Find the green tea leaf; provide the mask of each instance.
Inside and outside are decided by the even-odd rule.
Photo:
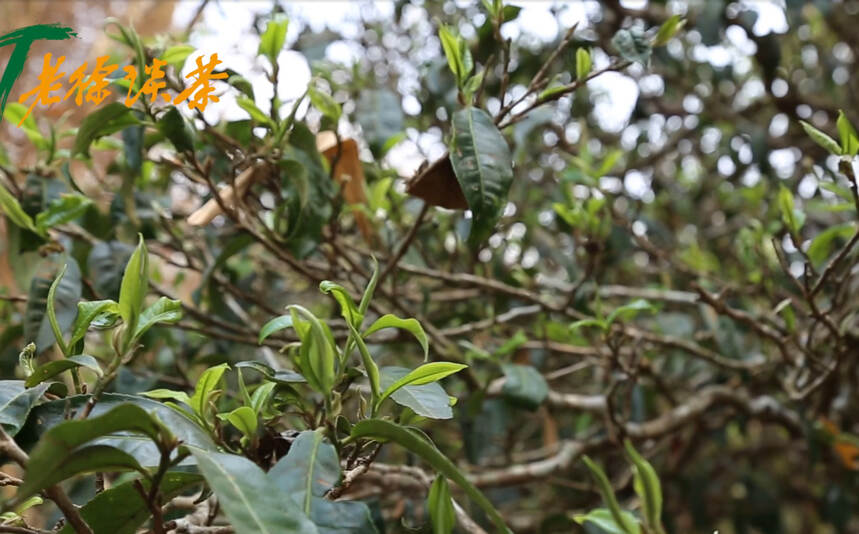
[[[846,155],[855,156],[859,150],[859,135],[845,115],[843,111],[839,110],[838,118],[836,123],[841,143],[841,153]]]
[[[118,302],[119,312],[128,329],[132,332],[136,331],[139,317],[141,313],[144,299],[148,290],[149,277],[148,254],[142,235],[139,235],[139,241],[137,247],[130,257],[125,269],[121,284]]]
[[[630,513],[626,511],[621,511],[620,513],[625,524],[632,525],[632,530],[627,530],[621,525],[617,523],[611,511],[605,508],[599,508],[591,511],[586,514],[578,514],[572,517],[577,523],[582,524],[589,521],[598,527],[606,534],[640,534],[640,528],[635,522],[635,517]]]
[[[119,313],[119,308],[117,303],[112,300],[101,300],[97,301],[86,301],[77,303],[78,311],[74,324],[71,337],[69,341],[69,346],[74,346],[76,342],[83,338],[90,327],[94,323],[98,326],[103,326],[113,324],[112,318],[118,317]]]
[[[837,239],[848,239],[857,231],[855,223],[844,223],[829,227],[818,234],[812,241],[807,251],[807,255],[814,265],[818,267],[829,257],[834,243]]]
[[[622,512],[615,496],[610,482],[601,467],[594,463],[588,456],[584,456],[583,460],[590,471],[598,486],[604,501],[610,512],[611,517],[617,525],[621,528],[621,532],[628,534],[639,534],[640,529],[632,516]]]
[[[656,310],[646,299],[636,299],[631,302],[615,309],[606,317],[606,324],[607,328],[617,320],[626,321],[632,319],[644,311],[652,312]]]
[[[308,87],[308,95],[312,104],[324,115],[336,123],[339,119],[342,112],[340,104],[335,101],[330,95],[316,88],[312,80],[311,83]]]
[[[177,72],[181,71],[187,58],[196,50],[193,46],[185,44],[180,44],[178,45],[174,45],[166,49],[159,58],[175,68]]]
[[[145,491],[149,491],[150,483],[146,478],[135,481],[129,481],[118,484],[100,493],[80,508],[80,514],[95,534],[135,534],[151,515],[148,504],[142,499],[136,487],[136,483],[140,483]],[[200,484],[203,479],[199,474],[176,471],[166,473],[158,486],[158,492],[163,501],[167,501]],[[74,526],[67,524],[59,532],[59,534],[75,534]]]
[[[495,526],[497,532],[511,534],[502,517],[487,498],[462,474],[460,470],[431,443],[418,433],[389,421],[378,419],[365,419],[353,425],[351,437],[356,438],[367,438],[382,442],[392,441],[398,444],[427,461],[435,470],[457,484],[488,516]]]
[[[230,454],[214,453],[192,450],[200,471],[217,497],[226,516],[237,534],[317,534],[318,530],[302,511],[294,504],[256,464],[246,458]]]
[[[215,395],[215,391],[225,371],[230,368],[228,364],[224,363],[219,365],[209,368],[201,374],[197,381],[194,393],[189,400],[189,404],[200,417],[206,422],[206,416],[209,410],[209,404]]]
[[[502,387],[502,394],[515,404],[534,410],[542,404],[548,395],[549,391],[548,384],[543,376],[537,369],[530,365],[508,364],[503,364],[502,368],[505,376],[505,381]]]
[[[373,534],[377,533],[368,508],[364,503],[343,501],[333,502],[322,498],[340,479],[340,466],[336,449],[325,438],[322,429],[301,432],[292,444],[286,456],[280,459],[267,474],[275,485],[309,516],[321,534],[341,534],[347,532],[353,532],[363,534]]]
[[[591,71],[592,67],[592,62],[590,52],[584,48],[579,48],[576,52],[576,79],[581,80],[585,79]]]
[[[225,419],[242,433],[246,437],[251,437],[256,434],[258,423],[257,415],[253,408],[246,406],[242,406],[226,414],[219,414],[219,418]]]
[[[35,341],[37,348],[36,354],[40,354],[53,345],[56,339],[53,326],[48,317],[48,295],[57,278],[49,279],[36,276],[31,281],[24,320],[24,335],[27,341]],[[58,260],[64,262],[66,270],[65,274],[54,288],[53,301],[53,312],[55,320],[60,332],[65,332],[75,321],[77,314],[77,304],[81,296],[82,289],[81,274],[76,261],[71,257],[62,257]]]
[[[173,106],[168,109],[157,121],[157,128],[174,146],[179,152],[193,152],[194,148],[193,137],[193,130],[186,119],[182,116],[177,107]]]
[[[0,185],[0,210],[16,225],[35,233],[41,233],[34,224],[32,219],[21,207],[18,201],[4,186]]]
[[[800,122],[807,135],[819,145],[831,154],[840,155],[842,152],[841,146],[833,139],[807,122],[801,120]]]
[[[334,384],[337,360],[332,336],[329,329],[324,325],[307,309],[298,305],[291,305],[287,308],[293,316],[293,326],[299,334],[301,341],[299,367],[311,386],[321,393],[328,395]]]
[[[82,122],[78,130],[71,153],[72,158],[79,153],[89,156],[89,147],[96,139],[119,131],[129,126],[142,124],[132,113],[132,109],[119,102],[112,102],[101,107],[87,115]]]
[[[434,362],[422,365],[395,382],[382,393],[376,403],[378,405],[389,396],[402,387],[410,385],[417,386],[436,382],[467,367],[467,365],[447,362]]]
[[[182,305],[181,301],[172,299],[162,296],[154,303],[143,311],[140,316],[137,327],[134,334],[134,338],[139,338],[150,328],[156,324],[163,323],[174,324],[180,320],[182,316]]]
[[[14,437],[25,423],[31,410],[37,403],[48,387],[46,383],[31,388],[27,386],[24,381],[16,380],[1,380],[0,385],[0,424],[9,435]]]
[[[358,124],[362,127],[363,137],[367,142],[371,150],[376,157],[383,157],[386,151],[385,147],[388,141],[394,138],[404,130],[404,115],[402,109],[400,97],[395,93],[387,89],[363,90],[356,104],[355,114]]]
[[[113,393],[104,393],[90,414],[88,420],[107,414],[119,406],[132,405],[140,408],[162,423],[185,447],[203,450],[218,450],[208,432],[186,414],[172,408],[166,404],[137,395],[128,395]],[[81,413],[89,399],[90,395],[76,395],[45,402],[35,406],[20,435],[19,443],[25,450],[35,446],[35,441],[57,426],[64,423],[69,413]],[[94,440],[91,444],[105,445],[123,450],[132,456],[144,467],[155,467],[160,464],[161,454],[153,440],[138,433],[129,433],[124,431],[103,436]],[[193,463],[193,459],[186,459],[181,465]],[[41,388],[47,385],[43,384],[36,387]]]
[[[651,43],[648,41],[642,28],[638,26],[634,26],[628,29],[619,29],[610,42],[616,48],[622,57],[628,61],[637,62],[644,66],[648,66],[652,50]]]
[[[58,322],[54,305],[57,289],[69,265],[65,264],[61,269],[48,291],[47,298],[47,305],[46,310],[48,319],[56,341],[61,350],[64,355],[68,355],[68,348],[63,337],[63,331]]]
[[[37,214],[35,224],[39,232],[42,233],[46,230],[53,227],[73,220],[83,215],[92,204],[90,199],[78,193],[73,193],[62,195],[51,202],[46,210]]]
[[[360,328],[363,319],[363,315],[358,309],[348,291],[342,286],[333,282],[325,280],[320,283],[319,287],[320,291],[326,294],[330,294],[339,304],[343,318],[350,324],[356,328]]]
[[[278,56],[284,46],[289,22],[285,15],[281,14],[276,14],[267,24],[265,30],[261,36],[257,54],[266,56],[272,65],[276,64]]]
[[[244,110],[249,113],[250,117],[256,122],[262,125],[271,128],[275,127],[272,120],[256,106],[255,102],[249,98],[242,96],[236,98],[236,103]]]
[[[781,214],[782,220],[789,231],[797,234],[804,224],[805,217],[804,213],[794,207],[794,198],[790,190],[782,185],[779,189],[778,200],[778,204]]]
[[[438,475],[429,490],[427,500],[432,529],[433,534],[452,534],[456,521],[456,517],[450,493],[450,489],[444,476]]]
[[[673,15],[661,25],[653,41],[653,46],[657,47],[665,45],[677,32],[685,26],[686,20],[680,15]]]
[[[453,115],[450,151],[450,158],[456,177],[472,213],[472,226],[469,241],[472,247],[476,247],[484,242],[493,231],[496,222],[506,203],[508,191],[513,180],[513,160],[506,141],[497,128],[489,114],[478,108],[470,107],[458,111]]]
[[[16,497],[20,500],[73,475],[99,470],[112,471],[131,469],[143,472],[138,462],[130,455],[116,448],[105,445],[92,445],[80,448],[85,444],[95,439],[121,432],[130,432],[143,435],[158,443],[168,431],[144,410],[132,404],[123,404],[103,415],[82,420],[65,421],[51,428],[44,434],[31,452],[26,475]]]
[[[282,315],[267,322],[260,330],[258,342],[260,344],[271,335],[279,331],[292,326],[292,315]]]
[[[39,149],[47,149],[48,142],[41,133],[38,127],[34,117],[31,113],[26,119],[22,119],[27,113],[27,107],[20,103],[14,102],[7,103],[3,113],[3,117],[12,124],[24,131],[25,134],[32,144]]]
[[[631,441],[627,439],[623,442],[628,457],[635,467],[635,490],[641,500],[646,524],[655,532],[664,532],[661,520],[663,499],[660,481],[656,472],[650,463],[639,454],[632,445]]]
[[[301,432],[292,444],[287,455],[278,461],[268,474],[269,478],[286,494],[290,496],[306,514],[310,514],[312,496],[321,497],[339,481],[341,475],[337,452],[333,445],[326,440],[322,429]]]
[[[397,403],[410,409],[418,415],[434,419],[451,419],[453,415],[449,396],[438,382],[421,385],[407,385],[397,390],[391,394],[391,399]],[[382,367],[380,371],[381,387],[387,388],[408,374],[411,370],[401,367]]]

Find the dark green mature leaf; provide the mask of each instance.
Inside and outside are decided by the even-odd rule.
[[[311,519],[318,529],[319,534],[379,534],[369,508],[365,503],[357,501],[332,501],[317,497],[313,497],[311,501]]]
[[[98,494],[80,509],[81,515],[91,528],[94,534],[134,534],[151,515],[150,509],[135,487],[135,481],[128,481],[110,488]],[[166,501],[201,483],[203,479],[199,474],[182,472],[167,472],[159,486],[159,493],[162,499]],[[74,534],[74,528],[68,523],[58,534]],[[147,492],[150,487],[150,481],[141,478],[139,482]]]
[[[84,354],[80,354],[59,360],[50,361],[36,368],[33,373],[26,379],[26,387],[32,387],[45,381],[67,370],[81,367],[89,369],[93,371],[100,376],[102,375],[102,370],[97,360],[92,356]]]
[[[389,421],[378,419],[366,419],[359,422],[353,426],[351,436],[355,438],[367,438],[379,441],[392,441],[398,444],[427,461],[435,470],[457,484],[489,517],[494,524],[497,532],[511,534],[502,517],[491,503],[462,473],[458,468],[431,443],[418,433]]]
[[[78,193],[72,193],[62,195],[51,202],[46,210],[37,214],[35,222],[37,229],[41,232],[53,227],[73,220],[81,216],[92,204],[92,200]]]
[[[547,382],[537,369],[530,365],[504,364],[502,368],[506,378],[502,388],[503,395],[516,404],[521,405],[529,409],[535,409],[540,406],[548,395],[549,390]]]
[[[285,385],[289,385],[297,383],[305,383],[306,379],[300,374],[293,371],[285,370],[276,370],[264,363],[256,361],[244,361],[234,365],[238,368],[250,368],[264,375],[267,380],[275,383],[279,383]]]
[[[338,456],[335,447],[325,439],[323,429],[315,431],[303,431],[293,443],[287,455],[283,458],[269,471],[268,476],[280,490],[290,497],[295,504],[311,517],[321,534],[375,533],[376,530],[366,504],[358,502],[334,502],[323,499],[324,494],[340,480],[340,469]]]
[[[328,171],[324,168],[321,156],[316,146],[316,137],[305,124],[296,121],[289,135],[289,143],[284,149],[284,159],[297,162],[303,168],[300,173],[292,172],[284,173],[283,181],[285,185],[285,199],[284,207],[289,210],[291,224],[286,238],[291,252],[302,259],[315,250],[322,238],[322,228],[334,214],[331,201],[334,196],[334,184]]]
[[[307,514],[311,512],[311,497],[321,497],[339,481],[341,474],[337,452],[333,445],[325,439],[323,428],[318,430],[301,432],[292,444],[287,455],[277,462],[268,473],[269,478]]]
[[[31,410],[48,388],[46,383],[33,388],[27,388],[24,381],[14,380],[2,380],[0,384],[0,424],[9,435],[14,437],[25,423]]]
[[[120,449],[101,444],[91,445],[81,449],[81,446],[99,438],[123,432],[142,435],[156,442],[166,435],[167,431],[160,422],[143,409],[133,404],[122,404],[100,416],[79,420],[64,421],[47,431],[38,442],[31,453],[26,475],[17,495],[18,500],[27,497],[72,475],[99,470],[142,469],[134,457]]]
[[[87,262],[88,278],[92,281],[95,288],[101,298],[117,300],[119,295],[119,289],[126,264],[134,250],[133,246],[117,241],[99,242],[94,245],[88,256]]]
[[[399,95],[385,89],[367,90],[362,92],[356,104],[355,116],[362,129],[364,138],[374,155],[378,157],[383,155],[383,149],[389,140],[400,134],[403,130],[403,114]]]
[[[158,130],[171,142],[179,152],[194,151],[193,136],[193,130],[186,120],[175,106],[169,108],[167,112],[158,119],[157,126]]]
[[[428,495],[427,500],[433,532],[433,534],[451,534],[455,525],[456,519],[455,511],[453,505],[448,484],[444,476],[438,475],[431,486]]]
[[[56,461],[52,463],[41,463],[47,458],[43,455],[39,455],[37,459],[40,463],[31,460],[24,478],[24,483],[20,486],[15,498],[18,501],[70,478],[81,475],[102,471],[136,471],[144,474],[146,472],[133,456],[119,449],[105,445],[87,445],[51,457]],[[56,449],[55,454],[60,452]]]
[[[24,333],[26,340],[36,342],[38,355],[43,352],[54,344],[55,336],[47,312],[48,295],[54,280],[37,276],[32,279],[29,291],[24,321]],[[66,257],[60,260],[66,262],[66,271],[62,279],[56,287],[54,294],[54,311],[57,324],[61,332],[65,332],[74,322],[77,315],[77,304],[82,292],[81,275],[77,262],[72,257]]]
[[[121,135],[123,143],[123,152],[125,159],[125,163],[129,171],[128,175],[136,177],[140,175],[142,169],[144,152],[144,126],[134,126],[123,129]],[[137,115],[141,115],[139,111]]]
[[[453,115],[450,157],[454,172],[472,213],[472,226],[469,241],[473,248],[482,243],[492,232],[495,224],[506,202],[507,194],[513,179],[513,160],[506,141],[488,113],[476,107],[469,107],[458,111]]]
[[[117,132],[129,126],[141,124],[140,120],[135,117],[131,108],[119,102],[112,102],[101,107],[86,116],[78,130],[71,153],[72,157],[81,153],[89,156],[89,147],[97,138]]]
[[[627,60],[640,63],[646,67],[649,63],[652,50],[652,45],[647,39],[643,29],[638,26],[634,26],[628,29],[619,29],[610,42],[616,48],[622,57]]]
[[[223,510],[237,534],[315,534],[319,531],[308,518],[275,484],[256,464],[243,457],[229,454],[192,451],[200,470],[214,493],[218,496]]]
[[[453,417],[453,413],[450,403],[450,398],[440,384],[435,383],[420,385],[408,385],[395,391],[390,397],[397,403],[409,408],[419,415],[434,419],[449,419]],[[395,382],[406,376],[411,370],[400,367],[382,367],[380,371],[382,388],[388,388]]]
[[[216,451],[217,447],[208,433],[186,416],[162,403],[142,397],[113,393],[104,393],[90,414],[90,419],[103,415],[120,405],[132,404],[143,409],[149,414],[161,421],[184,446],[194,449]],[[52,428],[64,422],[66,413],[79,413],[89,398],[89,395],[77,395],[61,399],[43,403],[35,407],[25,426],[21,429],[19,443],[26,449],[32,447],[39,438]],[[144,467],[158,466],[160,459],[160,453],[152,440],[144,436],[125,433],[97,439],[91,443],[106,445],[118,448],[130,454]],[[193,460],[186,460],[183,464],[193,463]]]

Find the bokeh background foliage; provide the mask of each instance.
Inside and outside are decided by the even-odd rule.
[[[37,366],[63,358],[44,312],[48,291],[62,264],[68,264],[54,297],[58,327],[70,335],[82,300],[119,299],[122,276],[141,235],[150,254],[149,305],[161,297],[182,301],[176,316],[141,333],[135,355],[117,369],[107,393],[132,395],[159,389],[192,393],[201,376],[223,363],[264,362],[285,375],[245,374],[254,389],[267,382],[290,392],[293,364],[283,346],[305,340],[283,322],[260,336],[260,328],[295,303],[322,317],[339,347],[353,338],[336,302],[318,290],[320,280],[334,280],[359,300],[379,259],[381,274],[366,324],[387,312],[420,320],[429,341],[429,358],[470,365],[443,383],[457,404],[423,407],[441,420],[398,419],[419,427],[491,500],[513,532],[601,532],[595,521],[575,521],[605,498],[581,456],[600,464],[621,507],[646,516],[633,483],[637,469],[623,443],[628,438],[659,474],[663,498],[661,520],[667,532],[773,533],[859,533],[857,370],[859,347],[855,151],[850,124],[858,124],[859,1],[608,1],[564,3],[496,2],[293,3],[165,2],[149,13],[137,3],[53,2],[64,9],[95,6],[140,33],[146,59],[170,57],[169,86],[178,88],[197,54],[218,52],[230,78],[218,86],[222,102],[178,116],[144,100],[133,114],[141,123],[88,143],[89,157],[71,152],[90,109],[38,108],[28,130],[3,124],[2,183],[37,227],[25,229],[4,204],[0,270],[0,369],[5,380],[23,380],[28,372],[18,353],[33,340]],[[377,528],[390,532],[430,531],[448,511],[439,491],[419,456],[386,446],[343,496],[369,503]],[[206,444],[215,435],[267,470],[298,431],[317,427],[299,400],[284,393],[260,419],[260,440],[239,442],[253,433],[238,418],[184,438]],[[383,388],[422,363],[424,353],[408,329],[368,336],[369,350],[383,369]],[[74,364],[90,388],[111,359],[113,331],[90,330],[86,338],[89,357]],[[356,370],[343,391],[343,405],[316,407],[320,414],[363,414],[368,385]],[[218,411],[234,414],[243,387],[233,369],[224,375]],[[120,37],[97,45],[122,65],[135,60],[134,43]],[[469,190],[469,149],[490,169],[489,188]],[[86,477],[65,487],[78,504],[92,499],[94,484]],[[30,525],[52,526],[57,513],[39,506],[23,513]],[[490,532],[493,524],[452,484],[453,496]],[[244,192],[227,210],[211,199],[223,185]],[[23,421],[19,442],[29,448],[45,422]],[[56,403],[62,388],[37,386],[31,402]],[[92,40],[105,38],[96,16],[66,21],[84,26]],[[653,47],[658,29],[670,20],[686,22],[673,36]],[[283,47],[262,37],[272,24],[284,24]],[[9,102],[35,83],[30,71],[21,78]],[[68,371],[53,378],[72,391],[77,385]],[[176,479],[175,493],[200,482]],[[328,438],[344,437],[334,417]],[[71,47],[81,58],[75,65],[98,54]],[[41,410],[62,419],[55,404]]]

